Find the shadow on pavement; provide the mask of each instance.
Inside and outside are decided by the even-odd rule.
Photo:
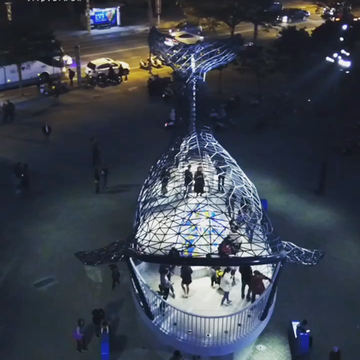
[[[120,312],[122,308],[124,303],[124,299],[120,299],[120,300],[109,303],[105,308],[106,319],[109,323],[110,329],[110,349],[111,359],[118,359],[119,355],[123,352],[126,347],[128,340],[127,336],[122,334],[117,333],[119,328],[120,322]]]
[[[13,136],[2,136],[2,138],[14,140],[21,142],[30,143],[32,144],[44,146],[44,139],[40,140],[25,138],[21,138]]]
[[[114,194],[126,192],[130,191],[134,188],[140,187],[143,185],[137,184],[119,184],[121,185],[117,185],[110,187],[109,188],[106,192],[108,194]]]

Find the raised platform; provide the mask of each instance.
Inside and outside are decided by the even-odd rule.
[[[212,288],[208,268],[202,267],[197,268],[193,266],[193,281],[190,287],[190,293],[188,298],[182,298],[183,292],[181,285],[181,278],[177,275],[172,276],[171,280],[174,284],[175,298],[173,298],[169,295],[167,302],[178,309],[195,315],[206,316],[219,316],[230,315],[242,310],[252,305],[250,302],[241,299],[241,275],[237,270],[235,276],[236,280],[236,284],[231,290],[230,295],[231,305],[220,306],[223,293],[217,284]],[[159,290],[160,276],[158,271],[160,267],[156,264],[142,263],[137,268],[144,280],[151,289],[156,292]],[[254,266],[252,270],[258,270],[270,278],[272,277],[272,266]],[[264,284],[267,287],[269,283],[265,280]],[[180,273],[177,268],[175,274]]]

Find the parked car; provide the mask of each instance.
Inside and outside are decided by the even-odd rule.
[[[171,35],[173,38],[179,42],[189,45],[192,45],[197,44],[203,41],[204,39],[204,37],[199,35],[192,34],[184,31],[181,31],[177,32],[172,32]]]
[[[109,58],[101,58],[92,61],[88,63],[86,69],[86,73],[91,76],[96,77],[100,74],[103,74],[108,75],[108,73],[111,66],[116,72],[117,72],[121,64],[125,72],[127,69],[127,74],[131,73],[130,72],[130,67],[128,63],[121,61],[114,60]]]
[[[183,21],[178,24],[172,29],[169,30],[169,32],[172,36],[172,33],[176,32],[185,31],[189,33],[194,34],[200,35],[202,33],[202,29],[203,30],[201,25],[197,23],[187,21]]]
[[[309,16],[305,10],[299,9],[284,9],[280,14],[278,17],[278,21],[282,23],[291,23],[295,21],[306,21],[307,17]]]

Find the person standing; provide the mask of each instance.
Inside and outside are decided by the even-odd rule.
[[[73,86],[73,80],[75,76],[75,72],[71,69],[69,67],[68,72],[68,73],[70,81],[70,86]]]
[[[214,267],[212,267],[208,270],[210,270],[211,286],[213,288],[214,288],[214,284],[216,284],[216,270],[218,270]]]
[[[9,100],[7,100],[7,106],[8,114],[10,118],[11,123],[14,119],[15,115],[15,105]]]
[[[250,291],[252,275],[252,271],[251,266],[247,265],[244,265],[239,267],[239,271],[241,275],[242,288],[241,289],[242,299],[244,299],[245,297],[245,289],[247,285],[248,287],[248,291],[246,297],[246,300],[249,301],[251,300],[250,295],[251,291]]]
[[[189,286],[192,282],[192,275],[193,271],[190,266],[186,265],[182,265],[181,268],[181,280],[182,278],[181,286],[184,292],[183,298],[188,298],[189,294]]]
[[[163,169],[161,176],[161,191],[163,196],[165,196],[166,195],[168,191],[167,186],[169,182],[170,177],[170,173],[167,169]]]
[[[97,338],[99,338],[101,331],[101,324],[104,319],[105,315],[104,310],[102,309],[94,309],[92,312],[92,321],[95,328],[95,334]]]
[[[204,188],[205,184],[204,177],[201,166],[198,166],[197,170],[194,175],[194,179],[195,183],[194,187],[194,191],[196,194],[197,197],[200,194],[201,197],[204,192]]]
[[[193,175],[191,171],[191,165],[188,165],[188,167],[185,171],[185,193],[186,195],[190,193],[191,191],[191,184],[193,181]]]
[[[112,283],[112,290],[116,289],[115,288],[115,285],[116,283],[120,285],[120,273],[117,267],[113,266],[111,269]]]
[[[124,69],[122,65],[123,64],[120,64],[118,72],[118,75],[122,82],[122,79],[124,75]]]
[[[97,166],[99,166],[101,162],[100,159],[100,151],[98,143],[95,137],[94,137],[90,140],[92,140],[92,162],[94,167]]]
[[[79,319],[78,322],[76,330],[74,331],[73,336],[75,339],[77,343],[77,352],[79,352],[88,351],[86,341],[84,335],[84,331],[85,323],[83,319]]]
[[[163,300],[160,305],[160,309],[163,313],[164,316],[165,314],[165,310],[166,304],[165,302],[168,298],[169,293],[172,286],[172,284],[169,279],[167,275],[167,273],[162,272],[162,273],[160,276],[160,283],[162,291],[163,298],[164,302]]]
[[[218,164],[216,167],[216,168],[218,179],[218,192],[224,192],[225,174],[226,173],[222,170]]]
[[[107,184],[108,174],[108,170],[106,166],[104,166],[101,171],[102,185],[102,190],[104,191],[108,189]]]
[[[223,297],[221,301],[221,306],[224,305],[225,299],[226,301],[228,306],[232,302],[229,298],[230,291],[232,287],[231,268],[227,268],[224,270],[224,274],[221,279],[220,286],[224,293]]]
[[[95,191],[96,194],[99,194],[100,192],[100,178],[99,171],[96,169],[95,168],[94,175]]]
[[[42,131],[45,136],[45,145],[48,146],[49,142],[49,140],[51,133],[52,130],[50,126],[49,126],[46,122],[42,128]]]
[[[265,287],[263,281],[264,280],[268,280],[271,284],[272,280],[261,273],[257,270],[255,270],[251,279],[250,285],[250,289],[252,294],[251,300],[252,304],[256,299],[256,295],[261,295],[265,291]]]

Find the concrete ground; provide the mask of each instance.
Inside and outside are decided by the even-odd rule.
[[[134,308],[129,291],[129,281],[121,263],[121,286],[112,291],[109,267],[84,268],[73,255],[75,251],[99,248],[127,236],[131,230],[138,193],[150,167],[167,147],[171,134],[163,131],[163,124],[170,110],[160,101],[148,101],[144,78],[134,79],[118,87],[81,92],[60,98],[60,104],[48,107],[42,112],[0,127],[0,197],[2,205],[0,212],[1,251],[0,256],[0,304],[3,311],[0,329],[0,347],[4,358],[22,360],[33,359],[99,359],[99,342],[92,337],[91,312],[93,308],[104,307],[115,337],[111,359],[158,359],[158,355],[139,337],[134,321]],[[261,198],[268,199],[270,216],[277,231],[283,238],[305,247],[325,249],[327,255],[318,267],[307,267],[288,264],[283,272],[274,315],[258,344],[266,346],[265,351],[254,350],[253,359],[290,359],[286,345],[286,328],[289,320],[307,318],[314,337],[313,360],[326,360],[332,346],[340,346],[345,358],[356,359],[360,327],[357,321],[359,291],[355,281],[359,276],[358,260],[360,253],[358,238],[359,227],[358,188],[360,172],[354,159],[339,158],[331,153],[327,197],[318,197],[312,192],[317,186],[322,156],[321,135],[312,116],[289,115],[277,129],[271,128],[259,134],[254,131],[254,117],[245,111],[238,114],[238,127],[233,131],[217,135],[218,140],[232,155],[257,187]],[[109,192],[95,196],[94,189],[90,139],[93,135],[99,140],[102,158],[109,168]],[[16,196],[12,182],[11,166],[18,161],[30,164],[31,190],[29,195]],[[87,324],[87,337],[91,340],[88,354],[76,354],[72,333],[78,318],[84,318]],[[46,120],[53,128],[49,146],[45,146],[41,127]],[[39,290],[34,287],[34,283],[53,276],[53,282]],[[209,80],[215,86],[215,78]],[[224,91],[233,91],[225,86]]]

